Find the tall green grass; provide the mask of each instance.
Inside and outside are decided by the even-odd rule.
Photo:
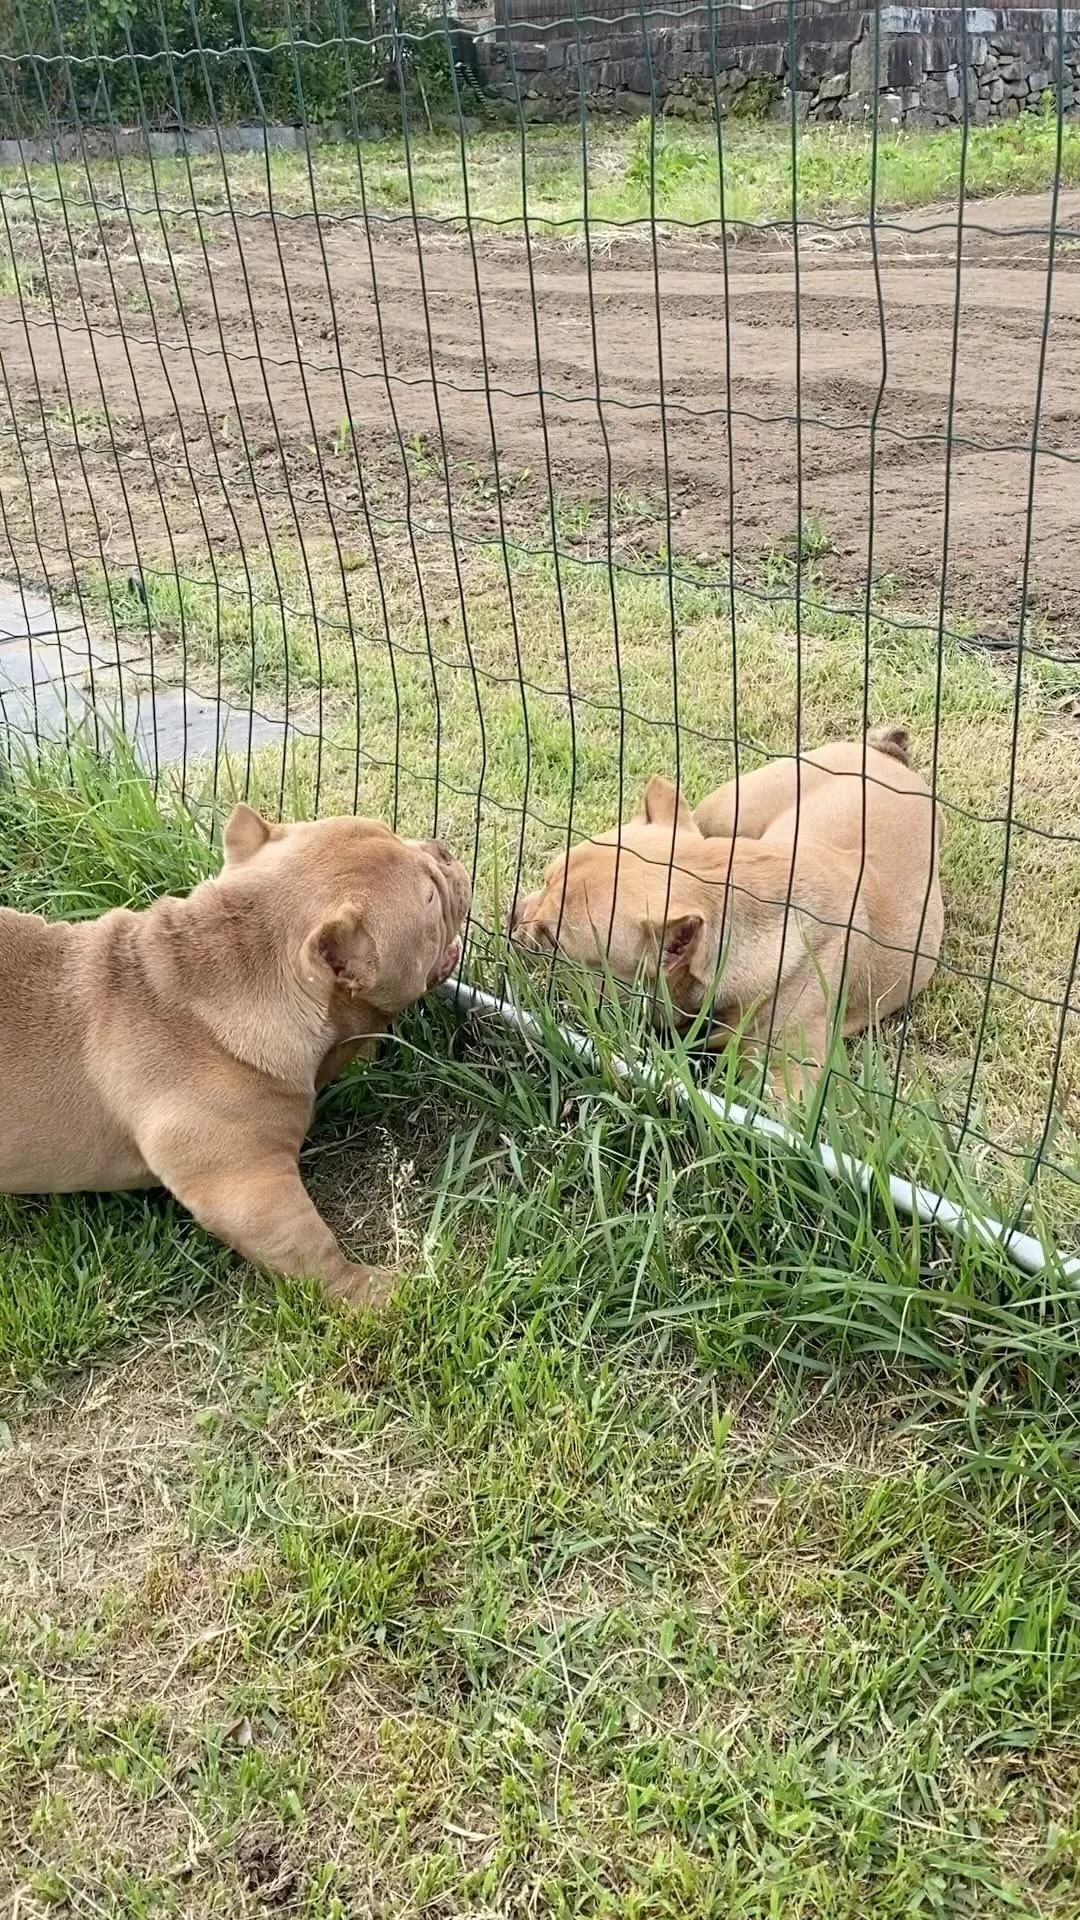
[[[869,1191],[829,1179],[812,1150],[777,1147],[720,1117],[698,1093],[696,1076],[681,1048],[652,1046],[652,1058],[675,1093],[626,1086],[609,1062],[648,1043],[637,1019],[570,982],[564,1007],[596,1038],[603,1069],[591,1072],[566,1045],[541,995],[533,996],[546,1044],[530,1051],[492,1022],[459,1023],[434,1004],[407,1019],[382,1061],[327,1094],[320,1124],[329,1129],[407,1113],[436,1100],[461,1115],[435,1207],[431,1247],[475,1249],[478,1279],[496,1257],[514,1277],[515,1311],[528,1314],[540,1303],[554,1326],[564,1297],[569,1328],[584,1319],[605,1338],[651,1329],[657,1339],[687,1341],[702,1359],[736,1372],[782,1350],[790,1363],[827,1371],[843,1362],[902,1363],[934,1368],[957,1381],[1024,1375],[1029,1392],[1061,1393],[1072,1377],[1080,1315],[1073,1290],[1052,1276],[1029,1280],[977,1241],[954,1248],[895,1212],[887,1176],[900,1163],[980,1204],[932,1118],[889,1109],[887,1074],[832,1084],[812,1130],[865,1156],[876,1171]],[[220,1275],[229,1259],[157,1199],[6,1201],[0,1328],[10,1367],[21,1376],[74,1360]],[[0,793],[0,886],[9,905],[78,917],[188,887],[212,866],[209,807],[193,812],[149,783],[120,742],[105,761],[82,742],[24,766]],[[737,1067],[732,1056],[719,1069],[733,1092]]]

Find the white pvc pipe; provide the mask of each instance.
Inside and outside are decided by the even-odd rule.
[[[1034,1276],[1048,1270],[1061,1273],[1063,1278],[1080,1283],[1080,1259],[1066,1258],[1046,1248],[1040,1240],[989,1217],[976,1215],[939,1194],[896,1175],[889,1175],[889,1195],[899,1211],[958,1238],[973,1236],[991,1245],[1000,1244],[1017,1267]],[[867,1163],[851,1155],[837,1153],[826,1143],[805,1141],[781,1123],[736,1101],[723,1100],[703,1089],[690,1090],[679,1082],[667,1082],[661,1072],[641,1059],[630,1061],[617,1057],[608,1062],[613,1075],[658,1090],[671,1090],[682,1104],[690,1105],[695,1096],[719,1117],[796,1149],[813,1153],[831,1177],[844,1178],[868,1192],[874,1180],[874,1171]],[[457,977],[450,978],[437,991],[455,1010],[492,1012],[530,1041],[542,1044],[545,1032],[540,1022],[514,1002],[493,995]],[[602,1072],[600,1057],[588,1037],[559,1025],[557,1029],[563,1042],[590,1071]]]

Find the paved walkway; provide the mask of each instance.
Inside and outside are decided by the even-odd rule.
[[[66,732],[90,722],[95,711],[113,728],[123,728],[134,744],[139,758],[150,773],[181,762],[212,761],[218,753],[246,756],[249,736],[248,711],[193,690],[157,683],[151,695],[148,656],[134,645],[122,645],[119,667],[114,646],[92,645],[77,612],[55,608],[45,599],[0,582],[0,743],[11,750],[16,743],[63,739]],[[250,738],[255,747],[282,740],[286,730],[282,721],[255,715]]]

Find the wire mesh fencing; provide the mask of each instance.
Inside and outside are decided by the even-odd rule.
[[[894,1134],[905,1170],[945,1188],[962,1168],[1007,1222],[1049,1225],[1068,1244],[1077,1226],[1080,716],[1077,275],[1076,22],[1060,8],[1019,18],[936,9],[949,49],[944,78],[911,78],[912,22],[896,8],[860,14],[839,82],[814,66],[851,12],[799,4],[597,11],[507,4],[495,21],[280,0],[236,6],[14,0],[0,64],[0,691],[9,754],[128,738],[157,785],[188,800],[245,795],[275,815],[360,810],[450,841],[471,866],[476,895],[467,966],[491,987],[506,986],[503,924],[551,858],[635,815],[649,776],[666,774],[691,803],[784,757],[902,726],[944,824],[945,943],[927,991],[829,1068],[830,1100],[813,1124]],[[864,831],[858,883],[883,880]]]

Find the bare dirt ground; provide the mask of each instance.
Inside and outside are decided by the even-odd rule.
[[[656,273],[648,240],[595,244],[591,272],[581,243],[534,242],[531,267],[521,237],[477,240],[475,263],[466,237],[401,221],[373,221],[370,241],[358,220],[227,216],[173,221],[168,236],[110,213],[79,229],[77,273],[59,223],[32,264],[32,300],[0,299],[0,351],[22,456],[7,425],[2,446],[13,519],[28,569],[25,455],[46,559],[60,569],[64,529],[51,503],[59,480],[73,543],[121,561],[137,549],[162,557],[167,526],[180,554],[229,549],[267,527],[362,541],[361,481],[376,512],[418,511],[446,522],[445,449],[458,525],[479,534],[497,530],[491,414],[511,526],[542,525],[548,473],[562,501],[603,500],[607,479],[656,542],[664,541],[669,496],[677,553],[726,552],[730,521],[738,559],[792,536],[798,512],[796,402],[801,401],[802,512],[825,523],[837,580],[855,593],[867,570],[871,420],[877,405],[873,570],[897,574],[911,604],[934,602],[942,565],[947,427],[953,343],[955,212],[927,208],[881,230],[879,304],[866,228],[802,233],[797,276],[790,233],[732,243],[727,266],[715,240],[660,242]],[[971,206],[960,288],[949,542],[949,604],[1007,635],[1016,625],[1027,522],[1026,497],[1047,283],[1049,195]],[[1080,194],[1063,194],[1043,382],[1031,565],[1034,607],[1048,620],[1070,622],[1080,609],[1080,260]],[[733,404],[729,487],[727,375]]]

